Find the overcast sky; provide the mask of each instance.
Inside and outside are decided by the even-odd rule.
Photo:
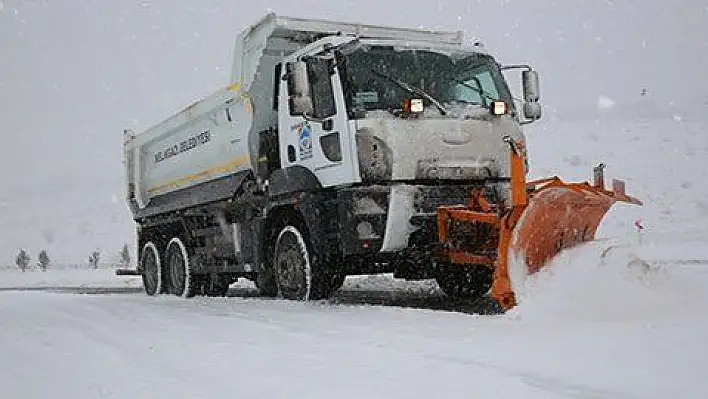
[[[360,1],[320,1],[306,0],[272,1],[210,0],[190,1],[0,0],[0,227],[0,263],[12,263],[20,246],[35,252],[42,247],[49,248],[56,261],[83,261],[94,247],[115,254],[126,241],[132,244],[134,227],[123,198],[122,129],[129,128],[140,131],[229,83],[234,40],[239,32],[271,10],[284,15],[425,28],[463,30],[468,37],[477,37],[505,63],[530,62],[540,70],[542,102],[549,111],[595,106],[601,96],[619,103],[637,101],[643,88],[657,100],[687,105],[708,98],[708,1],[619,0],[567,1],[520,0]]]

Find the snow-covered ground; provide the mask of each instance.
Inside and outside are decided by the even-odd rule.
[[[47,289],[61,287],[82,287],[86,288],[107,287],[142,287],[142,283],[140,277],[133,276],[117,278],[113,269],[103,268],[97,270],[87,269],[51,269],[45,272],[33,270],[24,273],[18,270],[8,270],[0,272],[0,290],[23,289]]]
[[[610,259],[604,267],[596,263],[598,248],[589,247],[570,255],[571,265],[535,282],[536,290],[516,311],[500,316],[477,316],[436,311],[362,305],[338,305],[232,298],[182,300],[171,297],[148,298],[140,294],[81,295],[50,292],[5,292],[0,295],[0,346],[5,371],[0,375],[1,397],[132,397],[136,398],[187,397],[296,397],[391,398],[469,397],[496,394],[505,397],[704,397],[708,392],[703,372],[708,365],[708,349],[700,343],[708,334],[708,321],[698,307],[708,299],[703,288],[708,281],[708,269],[685,269],[672,265],[657,271],[644,270],[641,266],[627,268],[625,252]]]
[[[708,190],[704,165],[708,155],[707,124],[695,121],[609,118],[574,122],[552,121],[528,133],[535,176],[558,174],[566,180],[589,179],[593,164],[606,162],[608,177],[626,178],[628,191],[645,201],[644,207],[618,206],[608,216],[598,235],[602,240],[562,254],[548,269],[520,285],[520,306],[504,315],[484,315],[396,306],[378,306],[365,300],[300,303],[239,296],[185,300],[167,296],[151,298],[141,294],[139,277],[114,277],[112,269],[0,273],[0,398],[74,397],[79,398],[222,398],[322,398],[462,398],[488,396],[536,398],[574,397],[583,398],[698,398],[708,396],[708,345],[708,316],[701,306],[708,302]],[[433,282],[402,282],[385,275],[349,278],[340,297],[359,292],[395,292],[436,300],[440,295]],[[640,219],[645,227],[639,236],[633,223]]]

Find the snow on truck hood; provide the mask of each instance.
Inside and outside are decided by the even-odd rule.
[[[357,131],[366,130],[383,140],[391,149],[393,161],[392,180],[403,180],[429,177],[421,175],[421,168],[454,166],[464,168],[472,173],[482,173],[480,178],[497,177],[508,177],[510,173],[509,164],[509,147],[503,140],[504,136],[509,135],[516,141],[525,142],[523,135],[512,117],[484,117],[471,118],[423,116],[415,119],[397,118],[387,112],[368,112],[366,119],[357,120]],[[481,171],[476,172],[475,167]]]

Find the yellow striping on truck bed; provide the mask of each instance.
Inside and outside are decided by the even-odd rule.
[[[226,164],[220,165],[207,169],[195,174],[188,175],[172,181],[149,188],[148,191],[150,194],[155,195],[164,190],[169,189],[178,189],[200,179],[207,177],[212,177],[216,175],[230,172],[239,167],[244,165],[249,161],[249,157],[242,157]]]

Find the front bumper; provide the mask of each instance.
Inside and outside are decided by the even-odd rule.
[[[392,254],[418,250],[426,251],[438,246],[437,218],[436,214],[438,206],[466,205],[470,191],[481,185],[462,184],[434,185],[397,184],[388,186],[370,186],[345,189],[339,193],[339,211],[340,244],[343,255],[370,254]]]

